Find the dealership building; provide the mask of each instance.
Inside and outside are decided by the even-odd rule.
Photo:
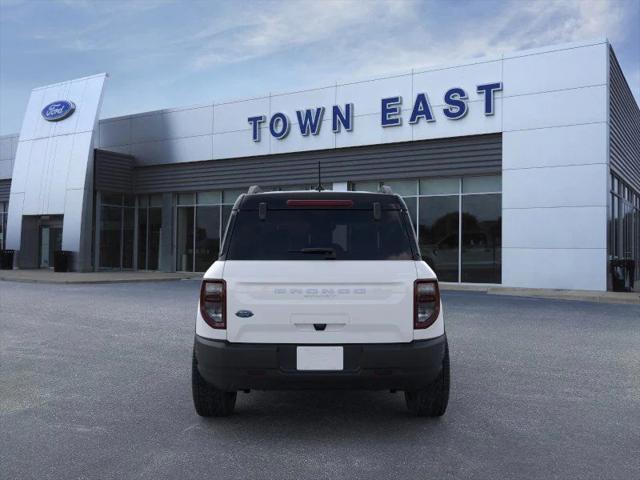
[[[166,109],[112,118],[99,118],[106,73],[33,89],[19,134],[0,136],[0,249],[14,250],[13,269],[50,268],[55,251],[71,251],[71,269],[79,271],[122,269],[203,272],[216,259],[225,224],[236,198],[254,183],[266,190],[316,189],[320,162],[323,188],[330,190],[377,190],[385,184],[404,198],[414,222],[422,254],[444,282],[496,284],[514,287],[603,290],[629,286],[640,277],[640,111],[608,40],[549,47],[413,70],[401,74],[253,98]]]

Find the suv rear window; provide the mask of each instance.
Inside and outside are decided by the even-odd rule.
[[[409,219],[402,221],[407,212],[399,210],[382,210],[380,220],[374,220],[372,210],[337,209],[292,209],[290,210],[269,210],[264,220],[260,220],[257,211],[237,211],[231,224],[228,248],[226,259],[231,260],[323,260],[327,259],[346,260],[413,260],[410,234]]]

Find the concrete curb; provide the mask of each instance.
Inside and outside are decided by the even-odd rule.
[[[443,291],[472,291],[485,293],[489,295],[499,295],[560,300],[583,301],[598,303],[640,305],[640,292],[611,292],[568,290],[536,289],[505,287],[501,287],[493,285],[467,285],[442,283],[441,287]]]
[[[23,270],[7,270],[5,271],[0,271],[0,281],[22,283],[49,284],[99,284],[122,283],[159,282],[186,280],[201,280],[202,274],[150,272],[139,273],[135,272],[84,272],[80,273],[72,272],[55,273],[51,271]]]
[[[126,283],[150,283],[175,281],[192,280],[201,280],[201,277],[183,278],[161,278],[139,279],[125,279],[103,280],[61,280],[57,281],[53,280],[25,279],[8,278],[0,277],[0,281],[17,283],[38,284],[49,284],[72,285],[103,284]]]

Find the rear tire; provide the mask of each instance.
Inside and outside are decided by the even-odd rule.
[[[199,373],[194,351],[192,362],[192,390],[194,406],[197,414],[203,417],[222,417],[232,415],[236,402],[237,392],[226,392],[218,389],[208,383]]]
[[[410,412],[417,416],[428,417],[438,417],[444,415],[448,404],[450,385],[450,366],[448,342],[445,347],[445,353],[440,374],[430,385],[423,389],[415,391],[405,391],[405,397],[406,405]]]

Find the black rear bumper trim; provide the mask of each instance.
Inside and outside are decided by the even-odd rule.
[[[245,344],[195,337],[195,354],[198,371],[207,382],[224,391],[231,391],[251,389],[264,390],[319,389],[414,390],[423,388],[433,381],[441,371],[447,339],[443,335],[433,339],[413,341],[409,343],[369,344],[330,344],[344,347],[344,370],[321,372],[297,371],[296,366],[296,347],[303,344]]]

